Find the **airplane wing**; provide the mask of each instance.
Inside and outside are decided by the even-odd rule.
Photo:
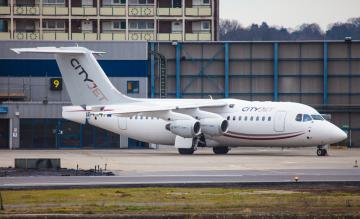
[[[196,103],[181,103],[180,101],[172,103],[172,102],[167,103],[159,105],[155,105],[152,103],[148,103],[144,102],[127,104],[119,105],[107,105],[106,107],[92,106],[83,107],[77,106],[67,106],[63,107],[64,111],[69,112],[79,112],[84,111],[89,112],[93,114],[106,115],[111,115],[121,117],[125,117],[138,115],[151,116],[162,117],[161,114],[167,114],[164,112],[174,111],[189,110],[193,109],[216,108],[220,108],[224,107],[228,105],[227,103],[220,100],[200,100]]]

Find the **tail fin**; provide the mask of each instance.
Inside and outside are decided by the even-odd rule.
[[[46,53],[55,54],[55,57],[73,105],[107,105],[125,103],[135,102],[136,100],[120,93],[112,84],[95,58],[93,54],[99,54],[103,52],[94,52],[82,47],[39,47],[35,48],[27,48],[11,49],[17,53]]]

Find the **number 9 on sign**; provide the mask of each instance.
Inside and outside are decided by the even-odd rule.
[[[50,81],[50,90],[57,91],[61,91],[62,89],[62,78],[51,78]]]

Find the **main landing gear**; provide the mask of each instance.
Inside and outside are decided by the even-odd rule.
[[[213,151],[215,154],[222,155],[226,154],[230,151],[229,147],[213,147]]]
[[[317,156],[327,156],[328,154],[326,149],[322,146],[318,146],[317,152]]]

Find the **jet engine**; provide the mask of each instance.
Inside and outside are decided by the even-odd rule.
[[[192,138],[195,136],[200,134],[201,133],[200,122],[199,122],[195,120],[176,120],[166,125],[166,129],[173,133],[174,134],[180,136],[184,138]]]
[[[228,127],[229,127],[228,121],[220,118],[211,118],[207,119],[204,119],[200,121],[201,125],[201,130],[204,134],[212,136],[220,136],[224,134],[228,131]]]

